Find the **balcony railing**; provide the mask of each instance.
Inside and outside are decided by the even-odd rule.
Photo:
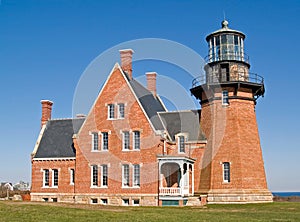
[[[162,196],[177,196],[181,195],[181,188],[165,187],[160,187],[159,190],[159,194]]]
[[[218,72],[214,73],[210,73],[206,75],[202,75],[196,78],[192,81],[192,88],[205,84],[217,84],[235,82],[254,83],[263,85],[264,83],[264,78],[261,76],[255,73],[242,72],[232,71],[234,72],[226,73],[222,73]]]
[[[229,51],[225,51],[225,52],[216,53],[212,53],[208,55],[204,58],[205,62],[208,63],[222,61],[232,60],[237,61],[241,61],[249,64],[249,57],[246,53],[242,52]]]

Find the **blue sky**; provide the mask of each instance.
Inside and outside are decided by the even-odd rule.
[[[167,0],[135,1],[49,0],[1,0],[0,7],[0,99],[1,103],[0,116],[0,181],[16,182],[20,180],[30,181],[30,156],[39,133],[41,112],[40,99],[49,99],[54,101],[53,118],[72,117],[72,105],[74,93],[78,82],[87,66],[99,55],[106,50],[123,42],[144,38],[157,38],[168,39],[185,45],[204,57],[207,55],[206,35],[219,28],[225,12],[230,27],[244,32],[246,36],[245,47],[251,63],[251,71],[264,76],[266,88],[265,97],[259,99],[256,110],[269,189],[273,191],[300,191],[300,144],[298,140],[300,129],[300,106],[298,93],[300,77],[299,71],[300,1],[197,1],[171,1]],[[174,77],[187,89],[191,86],[181,74],[182,70],[152,62],[145,63],[137,62],[134,66],[134,76],[140,75],[145,71],[157,71],[167,76]]]

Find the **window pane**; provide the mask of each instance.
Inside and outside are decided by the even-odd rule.
[[[55,169],[53,171],[53,178],[54,182],[53,180],[53,186],[58,186],[58,171],[59,170]]]
[[[109,104],[108,107],[108,118],[110,119],[114,119],[114,104]]]
[[[138,131],[134,131],[134,149],[139,150],[140,148],[140,132]]]
[[[93,165],[92,168],[92,185],[94,186],[98,186],[98,166],[97,165]]]
[[[118,117],[120,118],[124,118],[124,104],[118,104],[118,112],[119,110]]]
[[[128,150],[129,150],[130,138],[129,132],[128,131],[124,131],[126,132],[123,132],[123,149]]]
[[[93,145],[93,150],[98,150],[98,133],[92,133],[92,140],[93,138],[92,145],[93,143],[92,147]]]
[[[140,166],[138,165],[134,165],[134,177],[133,186],[140,186]]]
[[[230,182],[230,163],[228,162],[224,162],[223,165],[223,178],[225,182]]]
[[[185,141],[185,137],[183,136],[179,136],[179,152],[185,152],[185,143],[184,145]]]
[[[129,186],[129,165],[125,164],[124,166],[123,164],[123,186]]]
[[[44,186],[49,186],[49,170],[47,169],[45,170],[44,171]]]
[[[228,105],[229,104],[228,91],[224,90],[226,91],[222,91],[222,105]]]
[[[107,165],[102,165],[102,186],[107,186],[108,184],[108,170]]]
[[[70,174],[70,183],[73,184],[74,184],[75,180],[75,170],[73,169],[71,169]]]
[[[108,150],[108,133],[107,132],[103,132],[102,135],[102,149],[104,150]]]

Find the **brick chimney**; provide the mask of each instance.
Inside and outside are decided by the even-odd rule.
[[[122,49],[124,50],[119,50],[121,59],[121,66],[122,70],[126,72],[129,79],[132,79],[132,54],[135,52],[131,49]]]
[[[155,72],[148,72],[146,73],[147,83],[147,88],[155,97],[157,93],[156,92],[156,79],[157,73]]]
[[[41,100],[42,108],[41,126],[41,128],[44,124],[48,123],[46,122],[51,119],[52,108],[53,102],[49,100]]]

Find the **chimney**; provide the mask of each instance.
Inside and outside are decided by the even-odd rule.
[[[146,73],[147,81],[147,88],[156,98],[156,79],[157,73],[155,72],[148,72]]]
[[[121,59],[121,66],[122,70],[126,72],[129,79],[131,80],[132,78],[132,54],[135,52],[131,49],[122,49],[124,50],[119,50]]]
[[[51,119],[51,115],[53,102],[49,100],[41,100],[42,108],[41,126],[41,127],[47,123],[47,121]]]

